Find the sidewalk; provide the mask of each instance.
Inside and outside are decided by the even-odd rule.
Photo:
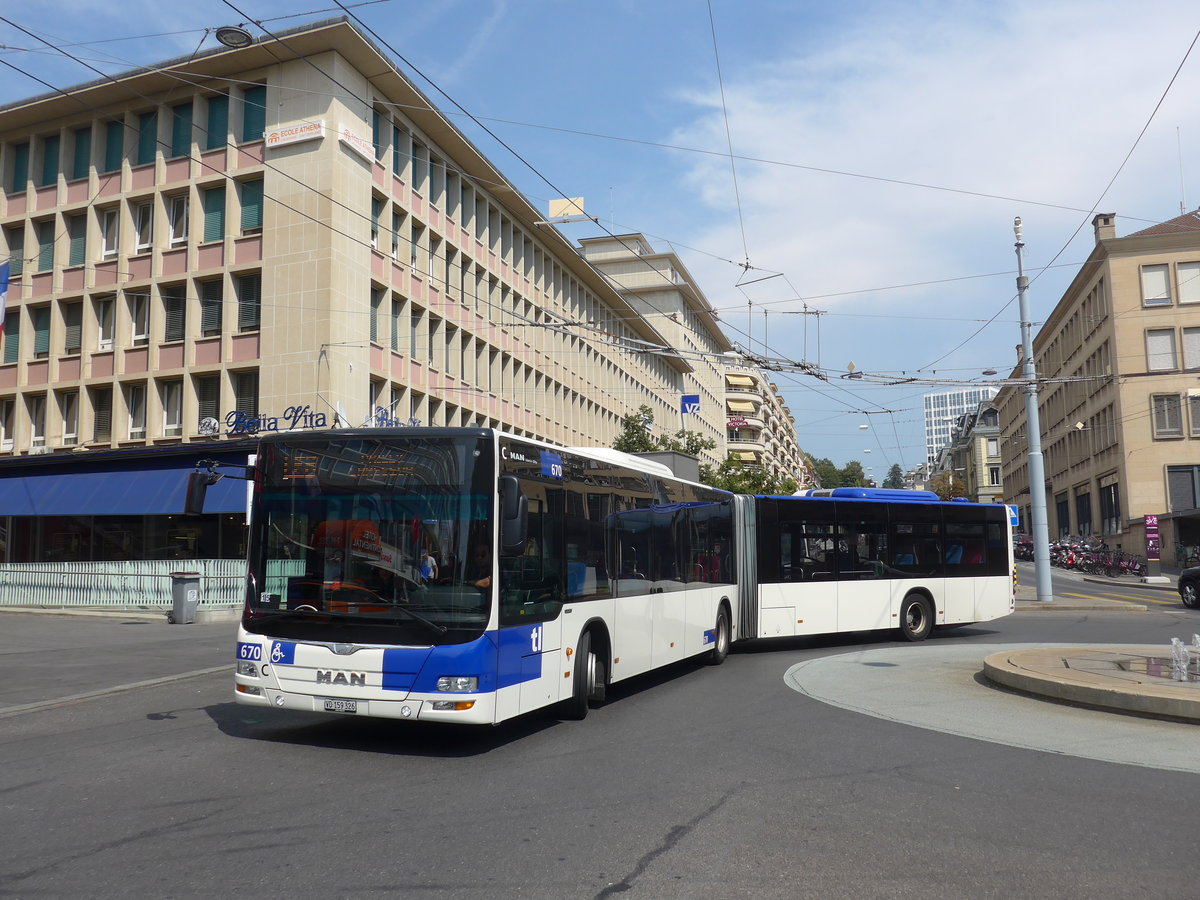
[[[1038,601],[1036,591],[1035,575],[1032,563],[1018,563],[1018,580],[1014,595],[1017,611],[1033,610],[1056,611],[1094,610],[1145,611],[1148,607],[1135,601],[1095,597],[1055,596],[1051,602]],[[1132,576],[1114,578],[1086,575],[1081,578],[1088,585],[1102,586],[1112,592],[1118,592],[1122,589],[1154,590],[1178,598],[1176,586],[1179,569],[1163,565],[1162,571],[1163,582],[1145,582]],[[1099,588],[1092,588],[1093,592],[1100,593]]]

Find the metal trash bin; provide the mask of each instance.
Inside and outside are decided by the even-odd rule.
[[[169,624],[190,624],[195,623],[199,601],[199,585],[200,573],[194,572],[174,572],[170,574],[172,586],[172,609],[167,618]]]

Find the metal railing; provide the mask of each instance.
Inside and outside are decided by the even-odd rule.
[[[102,562],[0,563],[0,606],[68,609],[99,608],[169,610],[172,606],[172,587],[170,575],[176,572],[199,572],[200,609],[239,607],[244,601],[246,562],[238,559],[176,559],[172,560]]]

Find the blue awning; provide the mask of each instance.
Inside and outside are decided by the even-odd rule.
[[[195,470],[193,460],[179,460],[168,466],[158,465],[122,469],[96,468],[0,476],[0,516],[161,515],[182,514],[188,474]],[[245,513],[247,484],[245,479],[226,477],[208,488],[204,509],[205,513]]]

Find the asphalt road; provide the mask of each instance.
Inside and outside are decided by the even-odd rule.
[[[1051,716],[1051,732],[1081,736],[1143,725],[1146,744],[1189,727],[1200,755],[1200,732],[1193,727],[1057,706],[974,683],[978,703],[947,694],[939,704],[939,661],[999,645],[1061,643],[1164,643],[1200,631],[1200,612],[1153,604],[1144,612],[1022,612],[995,623],[949,631],[910,646],[881,636],[860,635],[741,645],[719,669],[685,664],[610,691],[610,701],[579,724],[536,715],[495,729],[464,731],[317,715],[289,715],[234,706],[226,673],[144,685],[135,663],[143,647],[156,677],[167,670],[195,672],[231,661],[232,628],[0,616],[0,894],[22,897],[1027,897],[1139,894],[1194,896],[1200,875],[1200,778],[1137,756],[1136,740],[1129,765],[1039,745],[1030,721]],[[871,662],[902,663],[923,693],[897,693],[882,716],[797,690],[798,672],[841,667],[822,687],[827,694],[865,690],[888,668]],[[939,724],[908,722],[931,707],[984,719],[994,700],[1017,705],[1005,714],[1012,740],[963,736]],[[65,681],[44,677],[38,691],[15,688],[34,660],[62,659]],[[43,700],[95,693],[90,699],[29,707],[29,695],[41,691]]]

